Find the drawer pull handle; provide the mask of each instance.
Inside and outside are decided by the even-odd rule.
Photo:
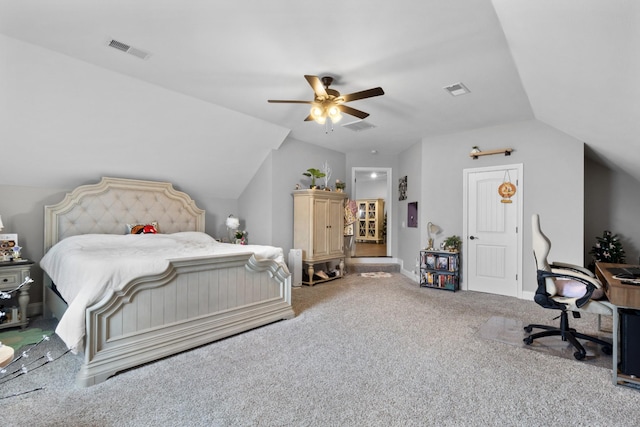
[[[3,282],[8,282],[8,280],[9,279],[5,278],[4,277]]]

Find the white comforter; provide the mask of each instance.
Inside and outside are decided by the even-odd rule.
[[[128,282],[137,277],[161,273],[168,267],[170,259],[185,257],[252,252],[257,259],[272,259],[284,265],[283,250],[277,247],[256,245],[238,245],[219,243],[206,234],[198,232],[182,232],[171,234],[113,235],[94,234],[75,236],[64,239],[51,248],[40,262],[42,268],[56,285],[57,289],[68,304],[68,308],[56,328],[56,333],[74,353],[81,346],[85,333],[85,309],[100,300],[107,292],[118,290]]]

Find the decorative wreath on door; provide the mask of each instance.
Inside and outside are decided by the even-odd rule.
[[[502,183],[499,185],[498,190],[499,195],[502,197],[501,203],[512,203],[511,197],[516,193],[516,187],[511,181],[510,183],[510,179],[509,170],[505,171],[505,176]]]

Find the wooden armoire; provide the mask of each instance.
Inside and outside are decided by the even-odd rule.
[[[302,250],[302,256],[303,268],[308,276],[303,279],[302,284],[311,285],[340,277],[344,274],[344,239],[343,235],[344,219],[344,204],[347,197],[345,193],[320,190],[297,190],[293,192],[294,202],[294,226],[293,247]],[[338,264],[337,275],[335,267],[336,262]],[[317,275],[318,274],[329,276],[324,278]],[[321,264],[322,268],[316,268]]]

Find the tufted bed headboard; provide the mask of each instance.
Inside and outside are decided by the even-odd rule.
[[[44,249],[45,253],[57,242],[67,237],[84,234],[126,234],[126,224],[150,223],[157,220],[161,233],[172,233],[182,231],[197,231],[204,232],[205,224],[205,211],[197,207],[194,200],[186,193],[175,190],[171,183],[117,178],[103,177],[99,183],[79,186],[71,192],[58,204],[45,206],[44,219]]]

